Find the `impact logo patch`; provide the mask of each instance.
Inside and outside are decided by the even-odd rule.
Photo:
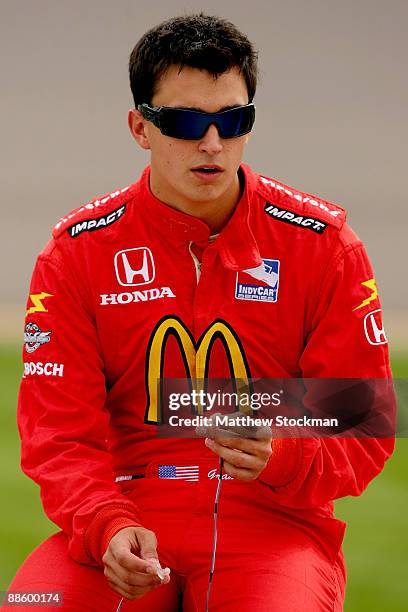
[[[270,302],[276,302],[278,295],[280,260],[264,259],[258,267],[237,272],[235,294],[236,299]]]
[[[25,327],[24,340],[25,348],[28,353],[31,353],[38,349],[42,345],[51,342],[51,331],[43,332],[37,324],[29,322]]]
[[[279,221],[282,221],[286,223],[307,229],[319,234],[323,233],[327,226],[327,224],[315,218],[302,215],[298,215],[295,213],[279,207],[268,202],[265,205],[264,210],[267,214]]]
[[[90,232],[105,228],[106,227],[113,224],[115,222],[125,213],[126,207],[126,203],[117,209],[108,214],[95,218],[82,220],[68,228],[67,231],[72,238],[74,238],[84,232]]]

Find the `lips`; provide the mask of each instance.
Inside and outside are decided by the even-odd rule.
[[[213,164],[204,164],[196,167],[191,170],[195,177],[202,183],[209,183],[217,181],[223,174],[224,170],[221,166]]]
[[[218,166],[218,164],[203,164],[200,166],[196,166],[190,170],[196,175],[200,177],[200,178],[209,180],[214,179],[221,175],[224,171],[224,168],[222,166]]]
[[[202,165],[192,168],[192,172],[196,172],[208,174],[213,174],[221,172],[225,171],[224,170],[221,166],[214,164],[202,164]]]

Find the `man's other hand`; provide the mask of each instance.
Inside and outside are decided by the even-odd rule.
[[[208,426],[196,428],[196,433],[201,437],[206,436],[205,442],[206,446],[224,460],[223,466],[226,473],[234,478],[247,481],[255,480],[265,468],[272,453],[272,431],[268,426],[256,427],[247,427],[240,425],[232,425],[227,427]],[[228,416],[233,417],[244,416],[239,411]],[[214,422],[217,415],[211,415]]]
[[[134,527],[122,528],[111,540],[102,560],[104,565],[104,573],[112,589],[127,599],[136,599],[141,597],[151,590],[169,582],[171,577],[167,575],[162,580],[158,577],[156,570],[159,564],[157,552],[157,540],[154,532],[142,527]]]

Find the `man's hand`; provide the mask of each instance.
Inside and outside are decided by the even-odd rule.
[[[197,435],[206,436],[205,445],[224,460],[224,469],[227,474],[234,478],[247,481],[255,480],[265,468],[272,453],[272,430],[268,427],[255,428],[235,425],[227,428],[222,428],[214,426],[196,428]],[[243,416],[241,412],[230,414],[230,417]],[[214,422],[217,415],[211,415]]]
[[[170,581],[170,577],[166,575],[161,581],[157,575],[156,570],[159,563],[157,552],[157,541],[154,532],[142,527],[126,527],[118,532],[110,541],[109,545],[102,559],[104,566],[104,573],[112,589],[127,599],[135,599],[141,597],[151,590]]]

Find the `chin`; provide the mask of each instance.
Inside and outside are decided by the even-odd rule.
[[[212,186],[200,186],[190,191],[185,197],[191,200],[191,201],[208,203],[219,198],[223,194],[224,189],[216,188]]]

